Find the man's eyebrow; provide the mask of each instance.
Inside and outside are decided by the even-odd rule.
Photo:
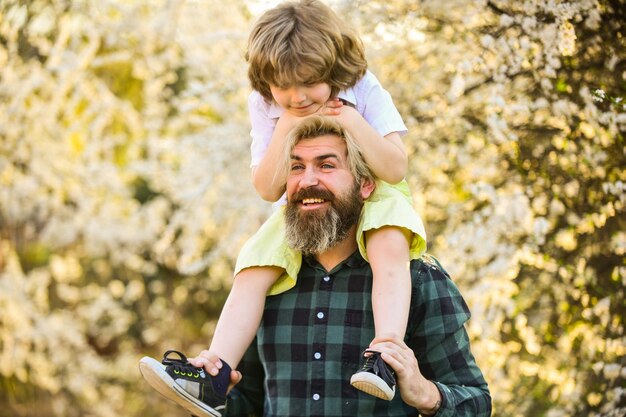
[[[316,156],[313,160],[319,161],[329,159],[337,159],[338,161],[339,157],[334,153],[327,153],[329,154],[324,154]],[[299,156],[294,154],[291,154],[291,159],[293,160],[300,161],[303,159]]]
[[[317,156],[315,159],[315,160],[319,161],[329,159],[337,159],[338,161],[339,157],[334,153],[328,153],[330,154],[325,154]]]

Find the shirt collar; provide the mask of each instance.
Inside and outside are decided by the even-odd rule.
[[[351,255],[336,266],[330,271],[327,273],[332,273],[341,269],[345,266],[351,268],[357,268],[361,266],[367,262],[364,259],[357,248]],[[310,255],[307,255],[302,258],[308,265],[314,268],[319,268],[324,269],[320,263],[316,260],[314,256]]]
[[[340,91],[338,94],[338,98],[342,99],[355,106],[356,106],[356,95],[353,88],[348,88],[350,89]],[[268,112],[268,116],[272,119],[277,119],[284,113],[285,109],[280,106],[274,101],[272,101]]]

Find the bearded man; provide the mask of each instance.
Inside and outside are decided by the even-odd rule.
[[[406,336],[374,337],[374,320],[372,310],[372,270],[359,251],[357,240],[357,226],[364,203],[376,188],[376,181],[364,161],[356,143],[332,117],[311,116],[303,120],[288,136],[283,172],[286,183],[285,233],[288,245],[302,253],[303,261],[294,288],[266,299],[262,322],[255,339],[239,366],[240,371],[230,370],[231,389],[222,415],[279,417],[296,416],[347,416],[491,416],[491,399],[487,384],[471,353],[469,340],[464,325],[471,315],[459,291],[446,272],[434,258],[425,256],[410,263],[411,285],[411,303]],[[359,391],[350,385],[350,376],[359,369],[360,348],[368,345],[367,372],[376,372],[388,381],[397,381],[400,395],[386,402]],[[201,369],[218,371],[219,359],[206,350],[189,360],[190,372]],[[395,374],[395,378],[384,375],[389,366]]]
[[[375,334],[371,302],[372,270],[358,251],[356,231],[363,204],[376,188],[376,182],[364,161],[356,143],[331,117],[312,116],[304,120],[290,135],[284,163],[288,204],[285,210],[287,244],[303,253],[303,262],[295,287],[284,293],[267,298],[263,319],[256,338],[239,367],[245,378],[233,371],[233,383],[239,382],[230,393],[225,412],[226,416],[417,416],[491,416],[491,399],[487,384],[471,353],[469,339],[463,324],[471,317],[468,308],[456,286],[438,262],[430,256],[411,262],[412,294],[408,328],[404,339],[393,337],[375,339],[369,347],[377,361],[385,361],[395,372],[400,394],[391,401],[383,401],[354,389],[348,381],[359,366],[360,346],[369,344]],[[386,368],[373,362],[372,367]]]

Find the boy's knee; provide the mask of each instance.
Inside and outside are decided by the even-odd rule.
[[[409,250],[412,241],[413,233],[409,230],[404,228],[387,226],[380,228],[367,231],[365,235],[366,243],[366,250],[369,258],[372,253],[375,257],[378,253],[386,254],[393,253],[391,254],[401,253]]]

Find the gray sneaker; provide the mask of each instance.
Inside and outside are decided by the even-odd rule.
[[[141,374],[152,387],[165,397],[175,402],[196,416],[201,417],[221,417],[225,407],[226,393],[230,380],[231,367],[222,360],[223,365],[218,375],[214,377],[210,375],[202,368],[197,368],[190,364],[185,356],[178,351],[168,350],[164,355],[162,362],[146,356],[140,360],[139,367]],[[176,354],[180,358],[174,359],[169,357],[170,354]]]

